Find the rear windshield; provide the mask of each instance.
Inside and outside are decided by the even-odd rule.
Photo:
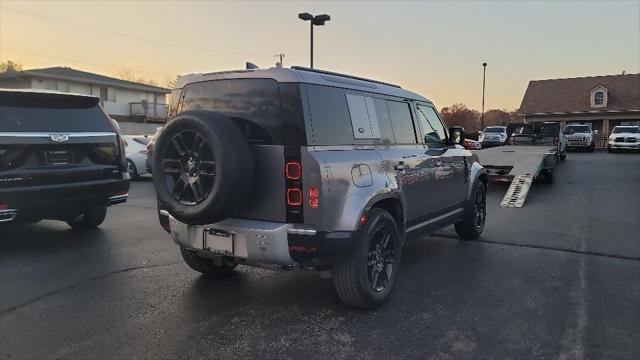
[[[193,83],[184,87],[183,99],[180,108],[180,112],[202,110],[220,113],[234,120],[244,133],[245,137],[250,143],[267,145],[283,143],[283,124],[281,110],[280,96],[278,83],[274,80],[268,79],[228,79]]]
[[[503,128],[487,128],[482,132],[487,133],[504,133],[506,130]]]
[[[638,133],[640,132],[640,128],[638,127],[615,127],[613,131],[613,133]]]
[[[30,107],[8,106],[0,105],[0,132],[110,132],[114,132],[109,120],[99,106],[84,108],[37,107]]]

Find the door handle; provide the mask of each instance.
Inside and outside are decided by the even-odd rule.
[[[395,170],[403,170],[405,169],[405,165],[404,161],[399,161],[394,167]]]

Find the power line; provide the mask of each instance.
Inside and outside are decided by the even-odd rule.
[[[64,24],[102,32],[117,36],[124,37],[129,39],[133,38],[144,41],[153,42],[167,46],[175,47],[207,52],[225,53],[245,56],[249,55],[254,56],[272,56],[265,53],[252,53],[240,52],[229,50],[210,48],[205,48],[173,43],[167,42],[153,38],[149,38],[135,34],[116,31],[104,28],[93,27],[83,24],[68,21],[56,18],[17,9],[2,7],[2,10],[6,10],[17,13]]]
[[[109,65],[94,63],[85,62],[79,61],[70,58],[44,54],[31,51],[13,48],[5,47],[0,47],[0,49],[10,50],[15,52],[33,55],[43,57],[62,60],[69,61],[80,64],[93,66],[112,69],[119,71],[124,70],[130,70],[139,73],[160,75],[167,76],[172,78],[176,76],[176,74],[172,74],[157,72],[135,69],[130,68],[125,66],[119,68]]]

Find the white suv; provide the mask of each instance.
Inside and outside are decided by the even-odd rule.
[[[626,149],[640,151],[640,126],[616,126],[612,131],[609,137],[608,142],[608,151],[612,152],[616,150],[622,150]]]

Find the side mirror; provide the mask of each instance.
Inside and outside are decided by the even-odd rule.
[[[464,145],[465,133],[464,128],[463,128],[459,126],[457,126],[449,128],[449,136],[450,134],[449,140],[450,144],[448,145],[456,145],[454,144]]]

